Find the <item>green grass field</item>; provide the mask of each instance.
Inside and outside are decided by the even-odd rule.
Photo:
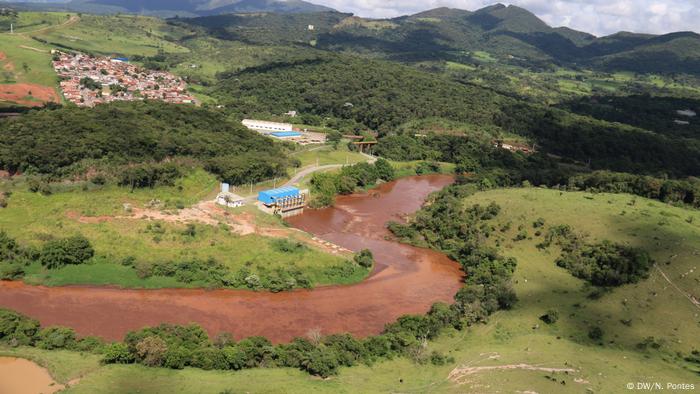
[[[0,62],[0,83],[20,82],[33,83],[48,86],[52,86],[57,85],[57,77],[51,65],[51,57],[49,47],[23,36],[17,34],[13,35],[3,34],[0,37],[0,51],[5,54],[6,59]],[[29,67],[25,72],[24,64]]]
[[[350,165],[367,161],[367,158],[359,153],[350,151],[347,147],[347,141],[342,141],[339,145],[337,150],[335,150],[329,145],[311,147],[309,148],[292,154],[292,157],[301,160],[301,168],[313,165],[321,165],[319,166],[334,164],[348,164]]]
[[[437,350],[455,359],[444,366],[420,365],[404,357],[363,367],[343,368],[338,376],[323,381],[292,369],[261,369],[236,372],[219,372],[190,369],[179,371],[146,368],[142,366],[106,366],[95,369],[91,359],[67,371],[64,365],[49,365],[55,376],[71,377],[86,373],[78,385],[68,389],[69,393],[116,392],[183,393],[219,392],[292,393],[377,393],[386,392],[507,393],[526,392],[549,393],[624,393],[629,382],[688,383],[699,387],[700,379],[697,369],[680,360],[676,353],[686,354],[699,347],[700,322],[699,311],[680,291],[698,294],[697,252],[700,248],[700,213],[629,195],[570,193],[534,188],[483,191],[466,199],[465,204],[498,202],[502,207],[498,225],[511,221],[512,229],[499,235],[503,253],[519,258],[514,283],[520,300],[515,309],[496,313],[487,324],[474,326],[464,331],[447,330],[437,341],[428,343],[425,352]],[[540,217],[545,219],[545,227],[565,223],[588,233],[592,240],[606,239],[633,244],[647,249],[678,288],[671,285],[656,272],[643,282],[617,288],[597,299],[588,298],[592,289],[553,263],[557,253],[541,251],[534,246],[541,241],[531,224]],[[34,349],[19,348],[13,354],[40,360],[44,357],[51,360],[68,356]],[[561,318],[554,324],[548,326],[537,318],[549,309],[557,309]],[[604,330],[603,342],[588,339],[587,330],[594,324]],[[636,345],[652,335],[661,347],[641,349]],[[521,223],[532,238],[517,242],[513,239]],[[522,369],[522,363],[531,368],[572,369],[569,373]],[[477,367],[494,367],[502,369],[473,369]],[[631,319],[631,325],[621,324],[625,319]]]
[[[90,191],[76,190],[57,192],[48,196],[28,191],[23,184],[11,185],[7,180],[0,188],[13,192],[8,205],[0,216],[0,228],[23,243],[39,246],[48,239],[81,233],[91,241],[96,251],[96,256],[91,263],[47,271],[38,262],[28,266],[25,280],[30,283],[51,285],[88,284],[146,288],[175,287],[202,287],[202,282],[180,283],[175,278],[163,277],[139,278],[134,269],[120,264],[126,257],[133,257],[137,262],[150,263],[214,258],[234,272],[245,266],[258,273],[297,266],[316,285],[358,282],[368,274],[367,270],[359,270],[351,277],[340,277],[326,269],[343,263],[350,256],[332,255],[317,248],[308,235],[290,231],[285,233],[285,227],[280,220],[264,214],[251,206],[229,210],[228,217],[220,216],[220,223],[252,225],[279,231],[281,236],[290,237],[311,246],[301,251],[284,252],[276,248],[272,238],[258,234],[240,235],[221,224],[195,222],[196,236],[185,235],[186,224],[164,220],[144,220],[138,216],[132,217],[125,211],[124,204],[129,204],[135,209],[144,209],[151,201],[161,201],[156,211],[177,216],[180,208],[188,207],[204,199],[212,199],[218,184],[214,177],[202,171],[198,171],[177,182],[176,186],[131,191],[127,188],[109,186]]]
[[[168,53],[187,53],[188,49],[167,39],[170,35],[170,29],[163,20],[155,18],[130,15],[103,16],[91,15],[81,15],[75,23],[61,25],[31,34],[33,36],[49,42],[60,44],[72,49],[104,55],[120,54],[130,56],[136,55],[151,56],[161,51]]]

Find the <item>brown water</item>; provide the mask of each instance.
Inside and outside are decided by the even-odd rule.
[[[201,325],[212,335],[222,332],[231,332],[238,338],[256,335],[268,337],[274,342],[285,342],[316,329],[325,334],[347,332],[360,336],[378,334],[386,324],[405,314],[425,313],[435,301],[450,302],[460,286],[462,275],[458,265],[442,254],[385,240],[387,220],[396,220],[419,209],[428,194],[444,187],[452,181],[452,177],[436,175],[406,178],[382,185],[366,194],[339,197],[335,207],[308,211],[302,215],[289,219],[290,224],[351,250],[370,249],[374,253],[377,264],[371,276],[360,284],[346,286],[334,286],[275,294],[238,290],[168,289],[158,290],[128,290],[100,287],[57,287],[30,286],[20,282],[0,282],[0,306],[16,310],[39,320],[44,325],[63,325],[72,327],[81,335],[95,335],[114,340],[122,339],[128,331],[165,322],[183,324],[195,322]]]
[[[64,386],[56,383],[50,375],[47,370],[28,360],[19,358],[9,357],[0,357],[0,393],[5,394],[51,394],[63,389]]]

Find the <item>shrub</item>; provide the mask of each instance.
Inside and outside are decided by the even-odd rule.
[[[354,261],[359,265],[364,268],[369,268],[373,266],[374,262],[374,258],[372,252],[368,249],[364,249],[357,253],[354,257]]]
[[[211,347],[194,350],[192,354],[190,364],[194,367],[200,368],[206,370],[210,370],[215,369],[224,370],[229,368],[229,363],[224,353],[219,349]]]
[[[93,336],[87,336],[77,341],[74,347],[75,350],[80,351],[89,352],[100,353],[105,346],[104,342],[101,338]]]
[[[30,345],[34,343],[34,339],[40,328],[40,325],[38,321],[27,317],[16,312],[0,308],[0,341],[12,344],[13,345]]]
[[[49,241],[42,248],[39,259],[42,265],[50,269],[59,268],[66,265],[81,264],[88,260],[94,256],[94,250],[88,240],[82,236],[75,236],[73,237]]]
[[[340,365],[347,366],[352,366],[361,360],[367,357],[366,349],[362,343],[348,334],[335,334],[324,338],[323,342],[325,346],[333,350]]]
[[[191,357],[191,352],[183,347],[175,347],[168,349],[165,355],[164,366],[168,368],[175,369],[182,369],[186,366],[189,361]]]
[[[589,329],[588,333],[588,337],[593,340],[598,341],[602,339],[604,334],[602,329],[598,326],[594,326]]]
[[[325,378],[337,374],[337,370],[340,364],[339,363],[337,355],[334,350],[324,347],[320,347],[313,350],[306,355],[306,357],[302,363],[304,369],[311,374]]]
[[[128,346],[124,343],[117,342],[107,345],[103,353],[103,363],[110,364],[126,364],[131,363],[135,361],[133,354],[129,350]]]
[[[49,350],[58,349],[70,349],[74,347],[76,343],[76,336],[73,329],[65,327],[49,327],[40,330],[36,337],[36,345],[41,348]]]
[[[550,309],[543,315],[538,318],[547,324],[553,324],[557,322],[559,317],[558,311],[553,309]]]
[[[3,264],[0,260],[0,280],[16,280],[20,279],[25,276],[25,271],[23,266],[19,264]]]
[[[294,241],[287,239],[280,238],[278,239],[274,239],[270,241],[273,248],[275,250],[282,253],[297,253],[307,251],[308,247],[302,243],[298,241]]]
[[[448,361],[448,357],[437,351],[433,351],[430,355],[430,361],[432,365],[439,366],[445,365]]]
[[[273,353],[273,348],[271,342],[266,338],[258,336],[247,338],[239,342],[237,346],[244,355],[245,366],[249,368],[256,367],[268,362]]]
[[[235,370],[239,370],[247,367],[247,361],[245,352],[236,346],[229,346],[222,349],[223,354],[228,364],[228,368]]]
[[[415,171],[417,175],[421,175],[435,173],[439,173],[441,169],[439,163],[433,162],[421,162],[416,165]]]

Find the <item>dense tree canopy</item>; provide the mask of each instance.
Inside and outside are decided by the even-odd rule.
[[[222,113],[190,106],[169,105],[157,102],[133,102],[102,105],[90,109],[67,107],[56,110],[40,110],[4,124],[0,131],[0,168],[14,172],[18,171],[51,175],[57,177],[83,172],[89,167],[102,164],[108,167],[135,163],[160,162],[178,157],[194,157],[223,178],[234,183],[257,181],[282,172],[287,162],[280,147],[254,132],[249,131],[237,122],[229,120]],[[151,186],[153,178],[172,170],[140,167],[121,173],[121,183],[137,186]],[[221,158],[245,154],[249,155],[244,162],[226,161]]]
[[[536,143],[539,150],[573,160],[596,169],[606,169],[678,176],[700,174],[700,142],[696,139],[682,139],[672,134],[654,133],[639,127],[648,126],[654,122],[638,122],[636,126],[610,122],[617,118],[603,116],[599,119],[525,101],[515,97],[509,97],[484,88],[454,81],[446,77],[387,62],[329,54],[309,56],[306,60],[276,63],[223,75],[215,94],[234,111],[247,116],[283,113],[292,109],[322,117],[353,122],[350,130],[342,131],[359,133],[365,128],[377,130],[380,136],[379,153],[396,160],[431,159],[459,162],[467,159],[477,145],[482,147],[507,133],[524,136]],[[467,126],[468,132],[428,138],[419,137],[426,133],[415,121],[435,119]]]

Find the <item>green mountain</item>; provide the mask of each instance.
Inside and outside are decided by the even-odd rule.
[[[438,8],[413,15],[381,20],[361,18],[341,13],[322,13],[274,16],[266,15],[247,17],[243,23],[240,16],[194,18],[190,23],[229,32],[232,37],[246,37],[248,30],[269,30],[272,23],[286,26],[276,34],[268,35],[269,43],[290,42],[313,44],[318,48],[335,51],[359,53],[395,60],[409,61],[446,60],[469,62],[480,60],[477,52],[486,52],[500,62],[531,67],[549,68],[553,65],[583,66],[612,71],[621,70],[645,73],[681,73],[700,74],[700,35],[690,32],[673,33],[659,36],[621,32],[610,36],[598,38],[590,34],[563,27],[555,28],[549,26],[534,14],[520,7],[497,4],[473,12],[447,8]],[[306,29],[311,23],[316,30],[303,34],[293,33]]]
[[[248,13],[259,12],[292,13],[324,12],[333,11],[331,8],[314,4],[301,0],[148,0],[144,1],[138,0],[52,0],[42,1],[33,0],[15,2],[19,9],[54,10],[64,10],[91,13],[105,14],[116,13],[135,13],[165,17],[179,16],[184,17],[193,17],[205,15],[215,15],[227,13]]]

